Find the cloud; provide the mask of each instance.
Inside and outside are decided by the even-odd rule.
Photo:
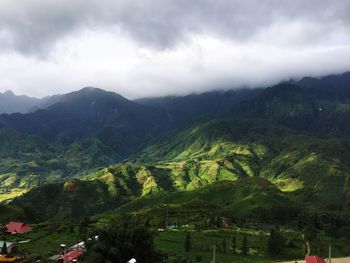
[[[346,0],[268,0],[264,1],[256,0],[141,0],[63,0],[57,1],[35,0],[1,0],[0,5],[0,71],[4,77],[0,83],[0,90],[12,89],[16,92],[40,96],[70,91],[86,85],[93,85],[119,92],[130,97],[138,97],[152,95],[183,94],[208,90],[215,88],[255,87],[273,84],[283,79],[308,75],[319,75],[344,71],[350,69],[348,58],[350,54],[350,2]]]
[[[245,41],[252,40],[264,31],[281,23],[308,23],[314,26],[308,28],[308,34],[296,35],[294,41],[304,43],[314,43],[331,35],[333,31],[342,28],[349,33],[350,19],[348,15],[350,11],[350,2],[346,0],[307,0],[270,0],[266,1],[252,0],[191,0],[144,0],[140,1],[132,0],[77,0],[73,1],[65,0],[56,1],[36,0],[1,0],[0,5],[0,28],[11,34],[13,47],[21,52],[41,52],[50,50],[51,46],[64,36],[82,28],[119,26],[135,39],[142,44],[156,48],[172,48],[193,34],[207,34],[222,38]]]

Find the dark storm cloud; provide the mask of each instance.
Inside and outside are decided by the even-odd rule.
[[[267,28],[287,21],[292,22],[308,23],[312,25],[307,35],[296,36],[293,40],[294,44],[305,45],[318,42],[337,30],[343,29],[343,31],[349,33],[350,19],[350,1],[342,0],[235,0],[136,0],[115,1],[111,0],[76,0],[72,1],[64,0],[57,1],[37,0],[1,0],[0,5],[0,47],[4,50],[14,49],[19,52],[40,54],[49,51],[54,44],[67,35],[84,28],[105,27],[119,26],[140,43],[149,47],[164,49],[173,47],[193,34],[205,34],[240,42],[253,40],[256,35]]]
[[[0,72],[2,76],[0,83],[0,91],[10,89],[17,93],[41,96],[71,91],[86,86],[97,86],[118,92],[129,97],[154,96],[173,94],[185,94],[223,88],[256,87],[268,86],[290,78],[298,78],[304,76],[318,76],[350,70],[350,1],[344,0],[125,0],[0,0]]]

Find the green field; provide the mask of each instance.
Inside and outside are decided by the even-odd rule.
[[[176,260],[187,259],[191,260],[191,262],[209,262],[213,255],[213,247],[215,244],[216,250],[216,256],[217,262],[227,263],[236,262],[268,262],[265,255],[265,249],[266,236],[258,232],[250,231],[246,231],[248,235],[249,255],[242,255],[240,248],[242,241],[243,232],[235,230],[228,229],[226,230],[210,230],[199,232],[193,231],[189,232],[185,231],[174,231],[158,232],[155,236],[155,247],[162,252],[168,255],[170,262],[176,262]],[[192,242],[191,241],[192,247],[189,252],[185,252],[184,247],[184,241],[187,233],[190,233]],[[237,239],[237,250],[235,254],[233,251],[231,241],[234,235]],[[224,238],[226,243],[226,250],[224,253],[223,244]]]

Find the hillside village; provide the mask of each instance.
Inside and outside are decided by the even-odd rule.
[[[0,258],[0,262],[28,262],[28,255],[19,248],[21,244],[27,243],[32,241],[29,239],[24,241],[22,237],[21,239],[21,234],[30,232],[34,229],[22,222],[12,221],[2,227],[2,233],[1,235],[3,240],[0,240],[1,249]],[[58,248],[58,254],[52,256],[47,259],[53,262],[75,262],[84,255],[86,251],[85,243],[86,242],[82,241],[78,243],[68,247],[64,244],[60,244]],[[30,262],[40,262],[44,260],[42,259],[34,260]],[[94,239],[98,239],[97,235]]]
[[[87,251],[86,242],[96,241],[100,238],[97,236],[76,243],[72,243],[77,237],[70,238],[75,233],[70,230],[62,235],[62,239],[58,238],[51,241],[57,249],[57,253],[50,256],[46,254],[48,256],[34,256],[37,245],[33,246],[30,252],[25,246],[36,241],[34,232],[42,231],[42,226],[36,224],[32,227],[22,222],[16,221],[12,221],[7,224],[3,225],[0,243],[1,247],[0,262],[67,262],[67,263],[80,261],[84,262],[84,256]],[[264,260],[259,253],[254,252],[253,237],[257,232],[247,229],[246,230],[240,229],[240,233],[249,233],[249,235],[244,234],[242,244],[238,244],[236,237],[231,241],[224,238],[220,244],[216,241],[209,245],[209,252],[204,253],[210,257],[212,263],[219,262],[223,262],[222,254],[226,254],[229,258],[232,255],[233,262],[244,262],[244,258],[248,257],[250,261],[255,257],[258,262],[273,262],[268,260]],[[174,223],[167,222],[165,226],[156,230],[160,235],[169,236],[181,234],[182,231],[187,235],[184,240],[183,249],[186,254],[192,249],[191,237],[195,238],[197,230],[193,229],[191,225],[184,225],[179,227]],[[306,256],[303,261],[301,252],[299,259],[283,262],[284,263],[290,262],[321,263],[331,263],[329,262],[340,263],[347,262],[345,258],[332,258],[332,261],[328,258],[324,259],[318,256]],[[225,218],[220,226],[221,230],[217,228],[210,230],[217,234],[224,233],[227,238],[229,233],[238,228],[227,222]],[[45,235],[51,235],[55,236],[49,228],[56,227],[52,225],[45,225]],[[273,232],[265,230],[270,243]],[[197,262],[205,261],[202,256],[197,255]],[[129,262],[142,262],[141,258],[140,260],[131,258]],[[52,250],[52,246],[46,246],[49,244],[43,244],[44,248]],[[163,256],[161,262],[168,262],[168,258]],[[329,247],[328,256],[331,256],[331,247]],[[177,250],[179,248],[170,247],[169,250],[173,249]],[[59,241],[68,241],[66,244]],[[71,236],[67,240],[67,234]],[[274,262],[280,261],[275,258]]]

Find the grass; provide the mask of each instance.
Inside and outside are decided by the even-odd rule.
[[[15,236],[16,241],[27,241],[24,243],[19,242],[18,247],[20,251],[29,254],[42,257],[47,258],[58,253],[60,244],[67,244],[67,246],[71,246],[81,241],[77,233],[77,227],[72,224],[66,225],[51,225],[48,223],[43,223],[39,224],[33,225],[33,229],[32,231]]]
[[[207,262],[212,259],[213,250],[213,246],[216,245],[216,256],[217,262],[223,263],[240,262],[268,262],[264,254],[265,250],[265,245],[266,235],[255,234],[254,232],[248,233],[248,244],[250,247],[248,255],[243,255],[239,248],[242,242],[242,232],[232,229],[228,229],[224,230],[210,230],[198,232],[196,231],[172,231],[158,232],[155,236],[155,248],[168,255],[170,261],[181,258],[187,258],[195,262]],[[184,247],[184,242],[187,233],[190,233],[191,237],[191,248],[189,252],[185,252]],[[238,249],[236,253],[234,253],[231,247],[231,241],[233,236],[236,236]],[[226,240],[227,247],[224,253],[222,244],[224,239]]]

